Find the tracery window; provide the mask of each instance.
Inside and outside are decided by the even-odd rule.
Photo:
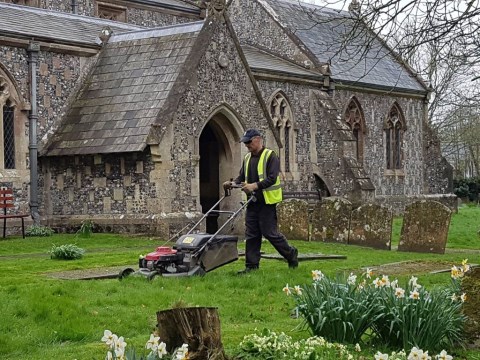
[[[7,169],[17,169],[25,165],[25,159],[21,159],[24,145],[24,140],[17,138],[25,132],[20,119],[24,120],[17,109],[16,90],[9,81],[7,77],[3,75],[0,69],[0,170]]]
[[[19,5],[35,7],[38,7],[38,0],[8,0],[5,2]]]
[[[280,137],[283,146],[280,150],[281,169],[286,173],[293,171],[293,165],[295,157],[294,151],[295,138],[294,140],[293,122],[292,113],[290,105],[284,94],[280,91],[272,96],[270,103],[270,114],[273,121],[279,132]]]
[[[358,101],[354,96],[349,103],[345,112],[345,121],[350,128],[352,132],[356,142],[355,150],[356,152],[356,157],[358,161],[363,162],[364,145],[365,125],[364,114]]]
[[[121,6],[111,5],[113,4],[99,3],[101,2],[97,3],[97,15],[99,18],[116,21],[122,22],[126,22],[127,18],[126,17],[126,8]]]
[[[403,137],[405,129],[405,122],[400,107],[395,103],[390,110],[384,127],[386,144],[386,167],[388,170],[403,169],[403,152],[402,154]]]

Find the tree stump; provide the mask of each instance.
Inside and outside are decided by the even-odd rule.
[[[177,308],[157,312],[157,328],[161,341],[166,342],[167,350],[170,352],[186,343],[189,347],[189,360],[222,360],[226,359],[221,338],[220,323],[217,308],[195,307],[190,308]]]

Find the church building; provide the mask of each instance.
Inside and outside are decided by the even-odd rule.
[[[247,128],[258,128],[264,135],[266,146],[276,150],[281,160],[283,188],[289,194],[315,192],[324,197],[343,197],[355,204],[375,202],[401,213],[408,203],[426,197],[451,203],[451,168],[440,153],[439,141],[427,123],[427,109],[431,88],[377,36],[348,37],[356,23],[357,2],[353,0],[349,13],[291,0],[212,0],[208,1],[156,0],[16,0],[0,3],[0,110],[0,186],[13,188],[18,212],[31,212],[33,218],[51,227],[68,228],[89,219],[106,231],[150,232],[167,237],[201,215],[223,195],[222,182],[236,176],[247,149],[238,141]],[[221,205],[235,209],[242,196],[236,192]],[[220,218],[210,230],[222,223]]]

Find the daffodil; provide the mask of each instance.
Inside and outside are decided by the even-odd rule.
[[[355,351],[360,352],[361,352],[361,348],[359,344],[357,342],[355,346]]]
[[[430,360],[432,359],[431,356],[428,355],[428,351],[427,351],[423,352],[423,353],[420,358],[422,360]]]
[[[448,355],[446,351],[444,350],[442,350],[440,354],[436,356],[436,359],[439,360],[452,360],[453,358],[452,356]]]
[[[175,355],[175,360],[186,360],[189,358],[188,353],[188,344],[183,344],[181,347],[176,350]]]
[[[389,286],[390,284],[389,277],[387,275],[383,275],[381,281],[383,287],[385,286]]]
[[[412,291],[410,291],[410,295],[409,298],[416,300],[417,300],[421,297],[420,296],[419,292],[415,289]]]
[[[421,284],[420,286],[417,282],[418,278],[414,276],[412,276],[409,281],[409,286],[410,284],[413,288],[418,289],[416,288],[421,288]]]
[[[355,285],[357,277],[357,276],[352,273],[351,273],[348,278],[347,281],[348,284],[351,285]]]
[[[380,352],[378,352],[374,355],[375,359],[376,360],[388,360],[388,354],[384,354]]]
[[[291,295],[291,291],[287,283],[286,285],[282,290],[287,296],[290,295]]]
[[[312,277],[314,281],[318,281],[322,279],[323,279],[324,275],[320,270],[312,270]]]
[[[423,354],[423,350],[419,349],[415,347],[413,347],[409,355],[408,356],[407,360],[419,360],[424,358],[422,358]]]
[[[102,337],[101,341],[106,343],[106,345],[111,346],[117,341],[118,337],[109,330],[105,330],[104,332],[104,336]]]
[[[302,290],[300,286],[296,285],[295,287],[294,285],[294,290],[297,295],[302,295]]]
[[[454,292],[451,296],[452,303],[453,301],[454,303],[457,299],[457,297],[455,293]]]
[[[378,288],[382,286],[382,284],[381,280],[377,277],[372,283],[373,283],[374,286],[375,284],[375,288]]]
[[[403,288],[397,287],[395,290],[395,296],[398,298],[404,298],[405,296],[405,290]]]
[[[367,268],[366,271],[365,275],[367,279],[370,279],[373,275],[373,270],[369,268]]]
[[[157,355],[159,359],[163,358],[164,357],[162,356],[167,354],[166,345],[164,342],[160,342],[156,350]]]
[[[159,343],[160,337],[157,337],[153,334],[151,334],[149,339],[146,344],[146,349],[155,349],[157,348]]]
[[[463,272],[461,268],[457,268],[454,264],[451,269],[451,276],[454,280],[455,279],[459,278],[463,276]]]
[[[463,302],[465,302],[467,300],[467,296],[466,293],[464,293],[460,296],[460,300]]]

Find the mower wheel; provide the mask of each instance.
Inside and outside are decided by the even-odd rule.
[[[128,268],[121,270],[119,273],[119,279],[121,280],[126,277],[134,273],[136,271],[132,268]]]
[[[150,272],[147,276],[147,280],[151,281],[152,280],[158,275],[158,272],[157,271],[154,271]]]

